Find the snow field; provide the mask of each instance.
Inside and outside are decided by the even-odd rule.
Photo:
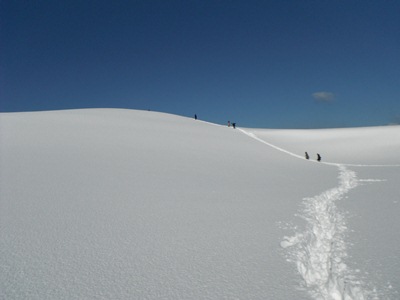
[[[286,155],[259,143],[233,129],[162,113],[105,109],[50,112],[0,114],[0,165],[0,298],[9,299],[262,299],[309,299],[307,293],[297,291],[298,278],[282,255],[279,242],[285,232],[275,225],[283,220],[290,220],[296,211],[298,199],[327,188],[335,181],[336,171],[324,166],[316,166],[319,171],[319,178],[313,179],[315,170],[301,160],[288,161]]]
[[[400,163],[394,155],[359,156],[351,149],[358,149],[360,140],[353,146],[347,143],[339,154],[322,151],[323,161],[330,158],[333,164],[313,163],[302,158],[304,151],[321,151],[319,144],[327,135],[310,132],[284,132],[271,136],[271,130],[245,130],[252,138],[238,130],[181,117],[152,112],[102,109],[49,112],[0,114],[0,298],[11,299],[308,299],[374,299],[395,299],[399,288],[399,258],[395,255],[399,242],[394,236],[389,240],[375,233],[399,229],[400,222],[395,221],[398,168],[359,168],[360,178],[346,166],[339,167],[340,178],[337,184],[338,163],[375,164],[395,165]],[[382,153],[388,149],[400,149],[395,141],[385,142],[382,152],[378,143],[367,143],[368,133],[361,129],[371,153]],[[370,229],[364,220],[377,212],[387,217],[375,221],[377,228]],[[367,259],[374,272],[379,277],[363,273],[363,259]],[[393,127],[379,129],[380,142],[393,133]],[[331,131],[336,135],[330,141],[332,147],[347,131]],[[308,149],[300,138],[315,135]],[[291,224],[293,235],[288,237],[287,230],[276,224]],[[350,219],[343,209],[343,205],[358,218]],[[380,195],[381,204],[374,201]],[[358,228],[353,236],[351,228]]]
[[[398,282],[398,271],[393,272],[392,264],[398,265],[398,261],[390,251],[391,247],[384,247],[388,243],[399,245],[399,240],[395,241],[391,238],[386,242],[376,242],[378,236],[382,237],[389,236],[387,232],[379,235],[370,236],[366,248],[373,246],[376,250],[372,265],[378,266],[375,261],[385,257],[391,257],[393,262],[385,264],[378,264],[379,268],[384,268],[388,274],[382,275],[382,271],[378,269],[365,271],[365,266],[359,263],[360,255],[348,253],[355,252],[347,246],[355,247],[354,241],[348,245],[350,233],[346,218],[347,214],[337,208],[337,201],[343,199],[345,195],[357,186],[362,185],[387,181],[387,179],[375,178],[358,179],[354,171],[349,170],[344,166],[362,167],[363,173],[370,174],[379,169],[380,176],[387,176],[392,171],[399,177],[398,169],[399,165],[395,150],[399,148],[398,141],[392,139],[400,133],[398,125],[392,127],[305,131],[293,130],[246,130],[245,133],[270,146],[296,157],[301,158],[300,154],[296,154],[265,141],[273,140],[279,135],[278,145],[286,145],[297,153],[310,148],[316,151],[325,150],[332,155],[331,160],[350,162],[349,158],[360,163],[356,164],[352,163],[341,164],[336,162],[322,162],[322,163],[339,167],[340,179],[339,186],[312,198],[305,198],[299,216],[307,221],[305,232],[297,232],[292,236],[285,236],[280,246],[288,250],[287,255],[289,261],[296,264],[299,272],[304,280],[303,283],[314,299],[397,299],[399,294],[393,287],[392,281]],[[400,230],[398,222],[393,223],[395,216],[390,217],[390,212],[386,211],[382,219],[377,220],[392,220],[390,226],[381,223],[377,228],[392,230],[391,225]],[[364,270],[364,275],[360,274],[360,269],[352,269],[348,267],[347,262]],[[375,211],[377,206],[367,206],[367,212]],[[358,207],[353,207],[353,211],[365,206],[358,201]],[[340,146],[331,143],[325,144],[330,140],[335,140]],[[368,220],[376,223],[376,215]],[[383,255],[382,249],[391,254],[389,256]],[[377,289],[373,283],[381,282]],[[399,212],[398,207],[394,206],[395,211]],[[384,277],[389,279],[386,284]],[[370,138],[375,139],[372,144]],[[382,194],[375,191],[376,195]],[[374,156],[370,153],[379,154]],[[291,228],[296,231],[297,227]],[[389,149],[393,151],[384,152]]]

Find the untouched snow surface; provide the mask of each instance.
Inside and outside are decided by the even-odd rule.
[[[293,130],[235,129],[172,115],[141,111],[97,109],[47,112],[0,114],[0,299],[399,299],[400,281],[399,232],[400,126],[368,128],[319,130]],[[322,162],[314,161],[317,151],[322,157]],[[305,150],[312,156],[310,160],[303,159]]]

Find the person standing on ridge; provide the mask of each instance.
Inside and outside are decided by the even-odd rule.
[[[194,115],[195,120],[197,120],[197,114]]]
[[[237,128],[236,127],[236,123],[232,123],[233,129]]]
[[[305,153],[305,157],[308,161],[309,157],[309,155],[306,151]]]
[[[321,162],[319,161],[321,161],[321,157],[320,154],[317,153],[317,161]]]

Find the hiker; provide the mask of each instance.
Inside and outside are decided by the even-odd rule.
[[[236,127],[236,123],[232,123],[233,128],[235,129]]]
[[[321,157],[320,154],[317,153],[317,161],[321,161]]]
[[[231,124],[229,120],[228,122],[228,126],[229,128]]]
[[[305,157],[308,161],[309,157],[309,155],[306,151],[305,153]]]
[[[195,120],[197,120],[197,114],[194,115]]]

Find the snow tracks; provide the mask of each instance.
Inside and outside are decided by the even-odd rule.
[[[342,199],[347,192],[358,185],[355,172],[352,171],[343,166],[339,165],[339,184],[338,186],[312,198],[305,198],[303,204],[303,208],[301,216],[307,222],[305,231],[302,233],[297,233],[291,237],[285,237],[281,244],[283,248],[288,249],[288,260],[296,264],[298,271],[304,280],[304,285],[314,299],[351,300],[358,300],[367,299],[366,292],[362,290],[361,283],[357,281],[353,273],[347,266],[344,261],[347,255],[345,240],[345,236],[347,229],[344,215],[336,207],[335,202]]]
[[[344,198],[347,193],[358,185],[356,173],[348,169],[343,164],[325,163],[339,168],[339,185],[311,198],[303,198],[303,206],[299,216],[306,221],[306,227],[304,232],[298,232],[293,236],[284,238],[280,246],[286,250],[288,261],[294,263],[303,279],[303,286],[315,300],[353,300],[378,299],[370,292],[363,290],[362,284],[345,262],[347,255],[345,239],[347,230],[344,213],[337,208],[336,202]],[[303,157],[271,144],[244,130],[238,129],[245,134],[267,145],[292,156],[303,159]]]

